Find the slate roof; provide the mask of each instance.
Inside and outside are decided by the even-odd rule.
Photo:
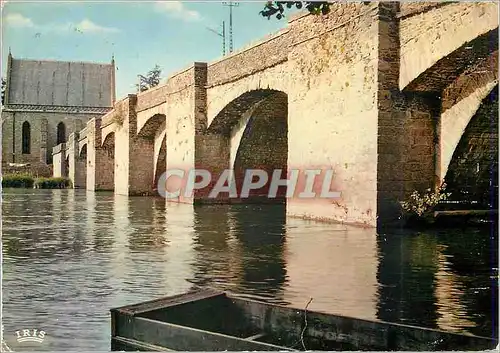
[[[35,106],[49,106],[53,109],[60,109],[52,107],[90,107],[97,108],[112,107],[114,84],[114,65],[110,63],[94,63],[15,59],[10,56],[10,66],[8,72],[8,92],[6,105],[20,107],[30,110]]]

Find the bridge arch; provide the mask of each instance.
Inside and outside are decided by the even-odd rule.
[[[106,141],[109,143],[109,141],[113,141],[113,145],[114,144],[115,136],[115,132],[113,129],[109,129],[107,128],[101,130],[102,135],[101,140],[101,144],[102,148],[104,146]]]
[[[242,117],[246,114],[251,113],[258,105],[258,104],[274,94],[281,93],[286,95],[284,92],[273,89],[258,89],[247,91],[235,98],[220,110],[210,122],[206,132],[210,134],[214,133],[227,135],[231,133],[232,129],[240,122]]]
[[[164,114],[158,113],[151,116],[138,131],[137,133],[139,137],[150,138],[154,138],[156,133],[160,128],[163,124],[164,126],[166,121],[166,117]]]
[[[445,178],[449,190],[452,194],[453,199],[478,202],[483,207],[497,208],[498,184],[498,100],[499,88],[497,83],[482,102],[465,129],[462,136],[453,153]]]
[[[155,155],[155,166],[154,187],[156,188],[159,180],[161,176],[166,170],[166,133],[164,130],[159,136],[158,140],[161,141],[159,147],[155,145],[155,150],[159,150]],[[156,145],[156,140],[155,143]]]
[[[83,160],[86,160],[87,156],[87,143],[86,143],[82,145],[81,145],[78,152],[79,154],[79,158]]]
[[[450,3],[440,7],[438,3],[432,10],[401,19],[400,26],[400,39],[401,45],[399,86],[401,90],[412,91],[427,91],[440,92],[473,62],[477,62],[477,58],[486,57],[498,48],[498,4],[492,3],[465,3]]]
[[[441,114],[439,118],[439,135],[440,145],[437,169],[437,174],[442,182],[446,175],[454,153],[462,137],[468,126],[488,97],[498,84],[497,72],[491,73],[487,72],[486,74],[476,75],[474,73],[462,76],[452,85],[443,92]]]
[[[251,191],[248,199],[240,200],[241,202],[250,201],[255,197],[261,198],[268,193],[272,172],[277,169],[282,169],[282,179],[286,175],[288,159],[288,95],[282,91],[267,89],[260,89],[243,93],[231,102],[219,112],[207,129],[206,135],[218,138],[218,147],[217,154],[220,159],[217,164],[219,174],[222,167],[232,169],[237,189],[239,196],[246,169],[260,169],[266,171],[269,176],[268,182],[259,189]],[[278,202],[284,199],[277,199]]]
[[[69,168],[70,160],[68,152],[68,150],[66,150],[66,154],[64,163],[64,167],[63,174],[62,176],[68,178],[69,176]]]
[[[115,144],[115,132],[109,132],[105,137],[102,143],[102,148],[107,151],[108,156],[114,160]]]

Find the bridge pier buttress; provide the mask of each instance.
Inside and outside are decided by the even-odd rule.
[[[66,146],[65,142],[53,147],[53,176],[56,177],[66,177],[65,173],[66,171]]]
[[[87,124],[87,139],[86,184],[87,190],[94,191],[109,191],[114,190],[114,150],[111,150],[107,145],[103,146],[102,141],[101,127],[102,119],[100,118],[93,118]]]
[[[218,132],[214,132],[207,130],[208,121],[207,112],[207,94],[206,90],[207,80],[207,64],[197,63],[194,68],[195,86],[194,84],[195,107],[195,168],[209,171],[211,178],[209,185],[205,188],[194,191],[192,203],[206,203],[210,201],[209,195],[223,171],[230,168],[230,143],[229,136]],[[215,201],[222,202],[229,197],[220,193]]]
[[[137,95],[129,94],[127,98],[116,104],[120,106],[115,113],[122,115],[116,119],[120,121],[115,131],[115,194],[131,196],[144,195],[153,195],[154,186],[154,138],[138,135],[137,126],[137,114],[136,110],[137,100]]]
[[[415,190],[420,192],[434,188],[436,182],[435,167],[437,162],[436,152],[438,148],[437,131],[437,122],[439,118],[441,102],[439,96],[432,92],[401,92],[399,88],[400,68],[400,21],[396,18],[400,4],[396,3],[380,4],[381,9],[379,17],[378,106],[377,169],[377,210],[378,218],[377,223],[386,225],[398,221],[400,214],[400,207],[399,203]]]
[[[67,146],[68,170],[68,176],[72,183],[74,188],[86,188],[86,159],[80,158],[79,147],[79,133],[77,132],[69,135]]]
[[[181,183],[180,178],[172,177],[166,180],[166,188],[172,192],[186,186],[187,173],[196,168],[209,169],[210,163],[205,163],[202,156],[205,148],[206,138],[204,134],[207,124],[207,101],[206,97],[207,63],[195,62],[190,68],[171,77],[172,87],[168,88],[176,93],[169,94],[166,124],[166,170],[183,170],[185,177]],[[179,196],[166,201],[193,204],[197,196],[196,191],[190,196],[182,192]]]

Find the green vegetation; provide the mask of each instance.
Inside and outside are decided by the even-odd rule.
[[[63,189],[71,187],[71,180],[67,178],[59,177],[52,177],[50,178],[39,178],[35,179],[34,186],[34,188],[43,189]]]
[[[9,175],[3,175],[2,178],[2,187],[5,188],[32,188],[34,184],[34,179],[31,175],[25,174],[13,174]]]
[[[439,202],[447,200],[452,193],[445,193],[446,185],[445,183],[441,187],[434,191],[429,188],[426,192],[421,194],[417,191],[414,191],[406,201],[400,202],[405,217],[410,218],[424,220],[432,222],[434,211]]]
[[[46,178],[42,177],[38,178],[34,178],[33,176],[26,174],[12,174],[8,175],[2,175],[2,188],[27,188],[50,189],[63,189],[71,187],[71,180],[67,178],[54,177]]]
[[[158,65],[154,65],[156,66],[145,75],[138,75],[139,79],[139,84],[136,84],[137,89],[141,92],[145,91],[158,85],[159,85],[162,70],[161,69]]]
[[[326,15],[331,12],[331,7],[337,5],[331,1],[267,1],[264,9],[260,11],[260,15],[269,19],[274,16],[279,20],[285,18],[285,13],[287,9],[290,10],[295,7],[297,10],[306,9],[310,14],[317,15]],[[371,1],[363,1],[363,4],[367,5]]]
[[[330,11],[330,7],[331,3],[327,1],[268,1],[263,9],[260,13],[263,17],[267,17],[269,20],[271,16],[275,16],[279,20],[285,17],[284,16],[285,8],[290,9],[294,7],[300,10],[300,9],[304,8],[308,10],[311,14],[318,15],[327,15]]]

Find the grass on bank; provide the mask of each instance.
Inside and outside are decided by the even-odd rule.
[[[71,180],[67,178],[61,177],[51,177],[47,178],[43,177],[34,178],[33,176],[26,174],[12,174],[8,175],[2,175],[2,188],[26,188],[49,189],[63,189],[71,187]]]

